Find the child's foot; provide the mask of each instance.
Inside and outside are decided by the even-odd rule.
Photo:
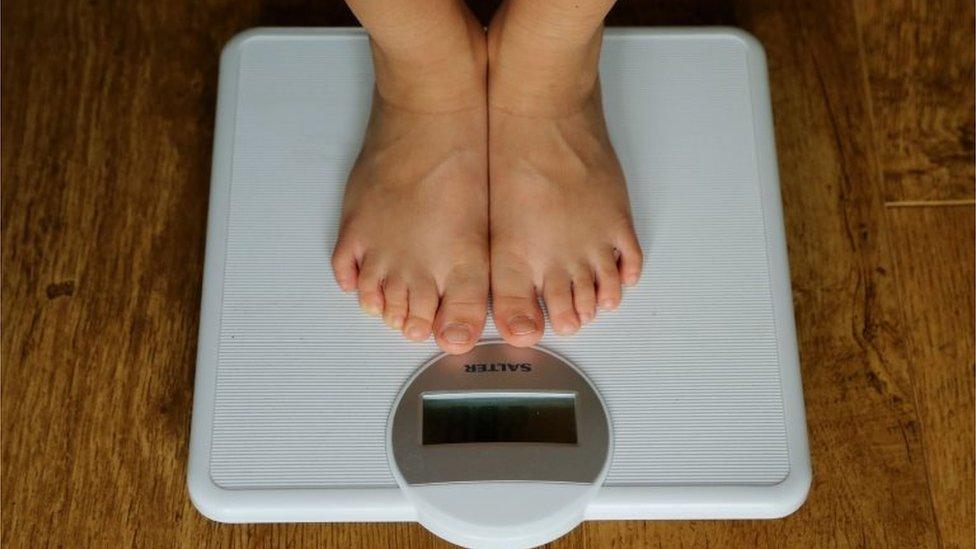
[[[398,46],[396,57],[388,55],[380,44],[373,42],[377,87],[362,150],[347,182],[341,227],[332,260],[335,277],[343,291],[358,290],[361,307],[416,342],[427,339],[432,331],[439,346],[447,352],[460,353],[470,350],[482,332],[486,316],[489,283],[484,32],[472,18],[464,24],[445,22],[444,26],[460,31],[464,36],[441,37],[419,47],[415,58]]]
[[[624,177],[608,136],[602,110],[597,71],[601,31],[594,28],[587,33],[552,25],[526,26],[504,5],[489,30],[489,137],[491,245],[491,284],[495,325],[506,341],[516,346],[532,345],[542,337],[544,323],[536,294],[544,298],[554,332],[569,335],[594,318],[597,308],[615,309],[621,300],[621,284],[635,284],[641,272],[642,254],[633,229]],[[539,28],[555,29],[549,34],[540,34]]]

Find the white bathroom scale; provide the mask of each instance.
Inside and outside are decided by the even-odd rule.
[[[601,59],[603,98],[610,133],[627,178],[637,232],[646,256],[642,280],[624,293],[620,310],[602,313],[573,337],[547,333],[536,348],[516,349],[500,342],[490,320],[482,341],[469,355],[443,357],[433,342],[412,343],[359,309],[355,295],[342,293],[333,280],[329,257],[336,238],[345,179],[359,149],[371,102],[372,72],[367,36],[359,29],[259,29],[237,36],[224,50],[221,65],[188,479],[191,498],[203,515],[222,522],[418,521],[438,535],[464,546],[532,546],[555,539],[584,520],[777,518],[795,511],[807,496],[811,475],[765,59],[757,40],[737,29],[608,29]]]

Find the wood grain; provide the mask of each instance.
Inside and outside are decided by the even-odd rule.
[[[974,212],[972,207],[953,208],[908,208],[888,211],[889,225],[898,244],[895,248],[896,267],[906,324],[915,328],[908,332],[907,342],[912,366],[912,384],[922,437],[928,482],[940,538],[945,546],[964,547],[972,544],[976,533],[972,515],[974,502],[973,420],[974,380],[973,313],[974,247]]]
[[[7,546],[214,546],[433,547],[446,545],[415,524],[220,525],[200,517],[187,499],[185,476],[218,57],[220,46],[238,30],[260,25],[350,25],[355,21],[342,3],[319,0],[176,0],[160,2],[8,0],[0,6],[2,137],[2,295],[0,301],[2,384],[2,545]],[[612,25],[729,24],[756,33],[767,49],[815,480],[809,499],[796,514],[779,521],[589,522],[552,545],[556,547],[737,546],[973,546],[973,205],[973,15],[971,3],[848,0],[776,2],[757,0],[622,1],[607,18]],[[496,2],[473,5],[485,20]],[[925,207],[884,207],[909,202]]]
[[[885,2],[857,2],[855,13],[860,23],[867,78],[870,84],[874,128],[880,146],[887,201],[972,199],[974,195],[973,141],[974,137],[974,57],[976,50],[973,31],[974,3],[964,0],[929,2],[914,0],[896,0]]]
[[[951,547],[971,546],[976,535],[972,514],[974,506],[973,421],[973,278],[973,207],[974,57],[976,50],[971,24],[961,25],[954,22],[973,20],[974,3],[966,1],[931,3],[900,0],[883,4],[856,3],[856,13],[862,32],[875,134],[882,151],[882,170],[895,267],[904,317],[912,387],[922,438],[928,481],[940,542]]]

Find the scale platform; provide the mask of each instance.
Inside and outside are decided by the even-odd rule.
[[[495,521],[501,530],[517,518],[502,511],[586,476],[588,492],[549,498],[576,498],[575,510],[535,538],[505,538],[512,545],[529,545],[557,537],[584,519],[731,519],[783,517],[800,507],[808,492],[811,476],[765,60],[761,45],[738,29],[608,29],[601,59],[603,97],[610,133],[627,178],[637,232],[645,252],[644,276],[636,287],[626,289],[621,306],[569,338],[547,333],[533,355],[442,360],[434,342],[412,343],[359,310],[355,296],[342,293],[332,280],[329,257],[335,241],[345,178],[358,152],[370,106],[372,73],[367,37],[358,29],[257,29],[238,36],[224,50],[221,67],[188,479],[192,501],[205,516],[223,522],[420,521],[445,538],[467,545],[490,545],[491,537],[472,538],[446,524],[420,502],[438,499]],[[451,439],[450,429],[427,432],[428,417],[457,422],[450,387],[508,398],[521,392],[497,384],[519,379],[519,368],[547,363],[576,381],[531,382],[546,400],[549,434],[534,438],[521,427],[493,427],[495,439]],[[413,388],[424,368],[482,368],[481,378],[442,378],[438,390]],[[511,486],[495,494],[463,492],[487,478]],[[477,352],[504,350],[490,321]],[[505,468],[484,473],[477,459],[497,450]],[[413,484],[441,495],[417,499]],[[573,431],[550,428],[569,417]],[[401,445],[412,445],[406,457],[393,456]],[[525,470],[538,470],[549,489]],[[595,444],[595,453],[579,454],[585,444]],[[501,418],[497,402],[487,409]]]

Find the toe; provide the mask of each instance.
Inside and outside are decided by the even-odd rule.
[[[608,252],[598,260],[595,270],[597,281],[597,298],[598,306],[602,309],[609,310],[616,309],[619,305],[621,296],[620,277],[615,258],[614,259],[612,252]]]
[[[557,334],[564,335],[575,333],[580,328],[580,322],[574,306],[571,279],[565,274],[554,274],[547,277],[543,286],[543,295],[553,329]]]
[[[342,290],[346,292],[350,292],[357,288],[358,282],[358,270],[356,254],[348,238],[340,237],[336,244],[331,258],[331,262],[334,276],[337,283]]]
[[[522,347],[533,345],[541,339],[544,328],[543,316],[538,301],[534,285],[527,269],[521,266],[502,263],[498,267],[495,262],[491,270],[491,283],[493,316],[496,327],[505,341],[512,345]]]
[[[383,287],[384,306],[383,313],[383,318],[387,325],[395,329],[402,329],[407,316],[408,308],[407,296],[408,294],[407,285],[402,277],[392,275],[387,277]]]
[[[437,308],[438,300],[436,288],[432,280],[426,280],[410,286],[408,290],[408,315],[403,326],[404,336],[413,341],[421,341],[426,340],[430,333],[433,319]]]
[[[367,258],[362,265],[358,277],[359,302],[362,309],[366,312],[371,315],[377,316],[382,314],[384,306],[383,292],[381,287],[383,274],[376,263],[371,261]]]
[[[620,255],[619,262],[619,271],[621,280],[624,284],[629,286],[635,284],[640,277],[643,264],[643,254],[633,230],[629,230],[618,239],[616,245]]]
[[[480,336],[484,327],[487,309],[488,291],[488,267],[484,265],[466,269],[460,269],[447,278],[433,327],[436,341],[445,353],[460,354],[471,350]]]
[[[576,311],[582,324],[587,324],[595,318],[596,314],[596,296],[595,281],[591,272],[582,272],[574,277],[572,284],[574,304]]]

